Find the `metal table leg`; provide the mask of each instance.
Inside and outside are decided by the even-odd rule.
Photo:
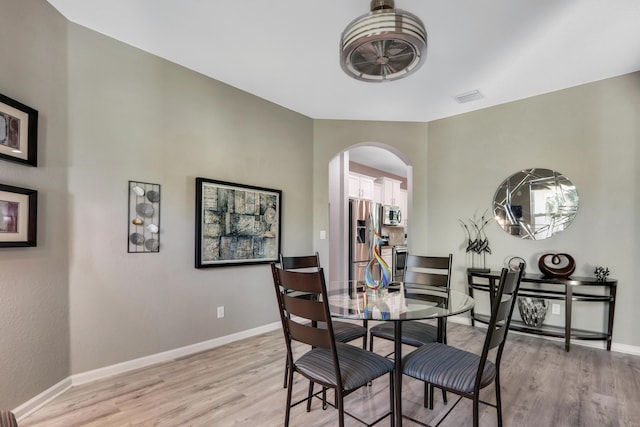
[[[566,288],[565,297],[565,351],[569,352],[570,348],[571,330],[572,306],[572,286],[568,284],[565,284],[565,290]]]
[[[402,322],[398,320],[394,322],[394,348],[395,370],[395,376],[394,380],[395,384],[395,426],[400,427],[402,426],[402,353],[401,349],[402,345],[402,337],[401,326]]]

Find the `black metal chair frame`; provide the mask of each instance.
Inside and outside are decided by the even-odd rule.
[[[318,251],[314,255],[292,256],[284,256],[279,253],[279,259],[280,267],[285,270],[289,270],[293,271],[297,270],[310,271],[318,270],[321,266]],[[349,342],[362,337],[363,339],[362,349],[366,349],[367,341],[367,335],[368,325],[367,320],[363,320],[362,333],[349,334],[349,338],[343,339],[339,339],[340,342]],[[333,321],[334,329],[355,330],[359,326],[348,322]],[[284,382],[283,387],[287,388],[288,363],[285,363]]]
[[[477,427],[479,423],[479,407],[480,403],[496,408],[499,427],[502,427],[502,407],[500,389],[500,364],[506,340],[525,265],[521,263],[518,270],[511,270],[504,268],[501,273],[499,285],[494,298],[489,322],[482,352],[479,358],[473,389],[470,393],[442,384],[433,384],[438,387],[460,396],[434,427],[438,427],[460,401],[463,397],[473,400],[473,426]],[[489,353],[496,348],[494,361],[495,371],[495,379],[482,385],[483,374],[489,358]],[[405,357],[403,361],[403,372],[407,375],[414,377],[406,372],[406,367],[411,364],[413,357],[424,355],[429,356],[429,347],[445,344],[432,344],[423,346]],[[495,382],[496,405],[480,399],[480,390],[490,385]],[[414,419],[410,420],[424,426],[428,425]],[[463,350],[457,351],[461,353],[469,353]],[[433,408],[432,400],[429,407]],[[443,372],[441,378],[447,373]],[[424,381],[424,378],[416,378]]]
[[[404,276],[405,288],[425,286],[442,286],[450,289],[452,262],[452,253],[447,257],[437,257],[413,255],[407,254]],[[369,332],[369,350],[373,352],[373,337],[376,336],[383,339],[394,340],[393,336],[386,333],[382,335],[376,335],[377,327],[384,325],[380,324],[371,328]],[[446,319],[441,319],[443,327],[441,332],[442,336],[442,341],[446,343]],[[425,343],[419,344],[403,340],[403,344],[405,344],[416,347]],[[411,321],[408,323],[423,325],[428,328],[433,328],[433,326],[420,322],[415,322]]]
[[[452,264],[452,253],[446,257],[426,256],[408,254],[406,258],[405,268],[403,279],[406,288],[419,288],[422,286],[441,286],[450,289]],[[373,336],[384,339],[393,340],[393,325],[381,324],[371,328],[369,332],[369,350],[373,352]],[[438,322],[437,330],[435,334],[440,341],[446,343],[446,318],[440,318]],[[412,327],[427,330],[435,328],[433,325],[415,321],[405,322],[404,330]],[[425,386],[424,400],[423,404],[426,408],[433,400],[433,387],[429,387]],[[414,347],[418,347],[428,342],[416,342],[407,339],[403,336],[402,343]],[[443,401],[447,401],[446,393],[443,390]],[[390,352],[387,357],[392,356]]]
[[[288,375],[287,382],[287,405],[284,426],[288,427],[290,418],[290,408],[307,401],[307,413],[311,408],[311,402],[314,397],[322,400],[324,408],[327,403],[337,408],[339,413],[339,426],[343,427],[345,414],[368,426],[372,426],[391,415],[391,425],[394,426],[394,364],[385,358],[364,349],[335,341],[333,325],[329,309],[326,287],[322,267],[313,272],[302,272],[283,270],[272,263],[271,268],[287,350]],[[389,373],[390,410],[370,424],[344,410],[344,397],[375,379]],[[322,358],[326,359],[327,349],[331,355],[333,377],[329,378],[313,371],[313,363],[303,366],[301,360],[308,355],[313,356],[312,352],[324,352]],[[292,403],[292,390],[294,373],[298,373],[310,381],[308,396]],[[294,360],[292,346],[293,341],[311,345],[311,350]],[[347,389],[344,384],[342,371],[345,366],[350,372],[351,387]],[[335,389],[335,405],[327,402],[325,393],[326,389]],[[317,296],[313,298],[299,298],[297,292]],[[322,390],[314,394],[313,390],[315,382],[322,386]],[[339,358],[342,353],[349,354],[351,362]],[[318,322],[325,322],[326,328],[317,327]]]

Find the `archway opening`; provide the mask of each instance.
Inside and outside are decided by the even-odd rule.
[[[329,282],[348,280],[353,266],[353,251],[354,229],[352,225],[354,218],[350,216],[349,205],[351,199],[367,200],[382,205],[394,205],[400,208],[403,218],[400,224],[382,227],[382,233],[388,240],[388,254],[394,245],[410,245],[411,234],[410,229],[411,225],[412,197],[413,186],[412,179],[412,164],[408,157],[395,147],[380,142],[362,142],[348,147],[333,158],[329,164],[329,259]]]

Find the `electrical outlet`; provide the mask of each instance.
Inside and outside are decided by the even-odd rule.
[[[560,315],[560,304],[552,303],[552,314],[555,315]]]
[[[218,307],[217,308],[217,318],[224,318],[225,314],[224,310],[224,306],[220,306]]]

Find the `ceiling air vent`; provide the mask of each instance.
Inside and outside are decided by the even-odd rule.
[[[341,67],[349,75],[359,80],[370,82],[380,82],[394,80],[405,77],[414,72],[423,64],[426,53],[427,43],[427,33],[421,20],[414,14],[395,8],[393,0],[372,0],[370,6],[371,12],[355,19],[348,25],[342,34],[341,41]]]
[[[484,98],[484,97],[478,90],[475,90],[468,92],[454,96],[454,99],[459,103],[465,103],[475,101]]]

